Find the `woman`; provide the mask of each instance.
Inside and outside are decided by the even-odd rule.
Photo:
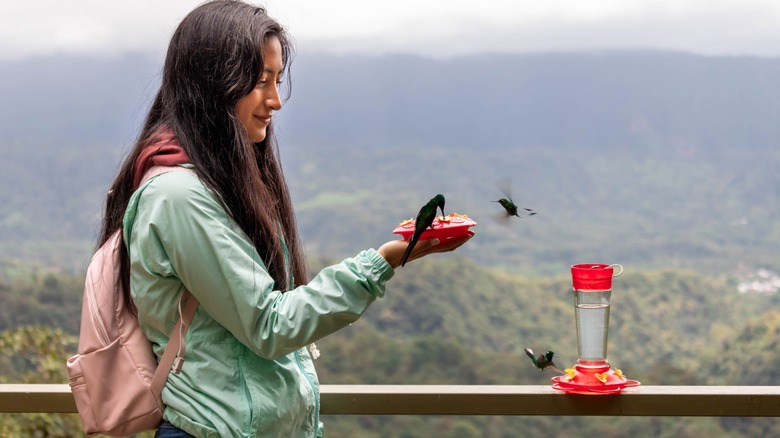
[[[201,302],[185,339],[187,347],[182,371],[170,374],[162,395],[167,407],[157,437],[194,436],[198,437],[320,436],[318,380],[307,345],[354,322],[376,298],[384,295],[385,285],[399,265],[407,243],[401,240],[391,241],[324,269],[308,283],[303,251],[273,135],[272,117],[283,106],[278,87],[288,70],[292,50],[289,36],[263,9],[237,1],[221,0],[202,4],[183,19],[171,39],[163,71],[162,82],[135,147],[124,162],[107,200],[101,243],[122,226],[127,253],[123,254],[122,277],[132,294],[125,299],[136,307],[138,319],[160,358],[178,315],[177,304],[185,287]],[[435,252],[452,251],[474,236],[470,231],[466,236],[440,245],[436,238],[418,242],[410,261]],[[190,167],[191,172],[171,171],[141,183],[145,171],[157,165]]]

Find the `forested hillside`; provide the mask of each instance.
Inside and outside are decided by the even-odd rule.
[[[714,58],[664,52],[619,52],[611,53],[465,57],[445,61],[402,56],[341,58],[299,54],[292,67],[292,96],[278,118],[283,157],[308,252],[313,256],[345,256],[395,237],[389,232],[435,193],[446,195],[448,211],[468,214],[478,222],[477,236],[463,252],[483,264],[535,275],[554,275],[584,260],[655,267],[681,266],[703,272],[735,273],[737,268],[779,270],[775,251],[779,244],[780,130],[780,59]],[[76,58],[44,59],[9,65],[0,70],[0,89],[5,97],[0,124],[0,186],[0,249],[5,259],[38,260],[40,264],[79,273],[91,251],[106,187],[132,139],[155,86],[157,65],[151,60],[135,57],[110,62]],[[502,195],[494,181],[508,176],[515,202],[538,210],[540,215],[502,225],[493,218],[502,210],[494,201]],[[38,77],[46,69],[57,69],[70,87],[59,87]],[[47,106],[35,105],[38,94],[47,96]]]

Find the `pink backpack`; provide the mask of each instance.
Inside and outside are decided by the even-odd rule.
[[[159,427],[165,407],[161,399],[161,392],[170,372],[178,373],[184,360],[185,346],[183,339],[198,306],[198,300],[185,289],[179,304],[179,318],[173,330],[168,344],[158,366],[150,341],[144,335],[136,317],[126,308],[119,278],[119,253],[125,249],[119,229],[95,253],[87,269],[84,291],[78,353],[67,360],[67,368],[71,390],[86,433],[90,435],[101,434],[115,436],[125,436]],[[144,180],[172,170],[190,170],[182,167],[158,167],[151,168],[144,176]]]

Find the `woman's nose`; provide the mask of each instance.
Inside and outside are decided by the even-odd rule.
[[[275,110],[280,110],[282,106],[281,100],[278,87],[274,87],[266,102],[266,105]]]

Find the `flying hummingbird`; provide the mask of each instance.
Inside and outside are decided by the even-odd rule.
[[[421,208],[416,217],[414,233],[409,240],[409,243],[401,260],[401,266],[404,266],[408,258],[421,235],[427,228],[431,227],[436,216],[437,209],[441,209],[442,215],[444,215],[445,198],[442,194],[438,194]]]
[[[525,352],[531,359],[535,367],[541,371],[550,368],[562,374],[565,372],[561,370],[553,363],[554,352],[548,351],[543,355],[536,357],[533,352],[530,348],[525,348]]]
[[[505,209],[506,213],[505,219],[511,216],[522,217],[532,216],[538,213],[534,210],[529,208],[521,207],[514,203],[511,196],[511,186],[508,178],[501,178],[496,184],[505,196],[505,197],[493,202],[497,202]],[[522,216],[517,212],[521,209],[529,213],[525,216]]]

